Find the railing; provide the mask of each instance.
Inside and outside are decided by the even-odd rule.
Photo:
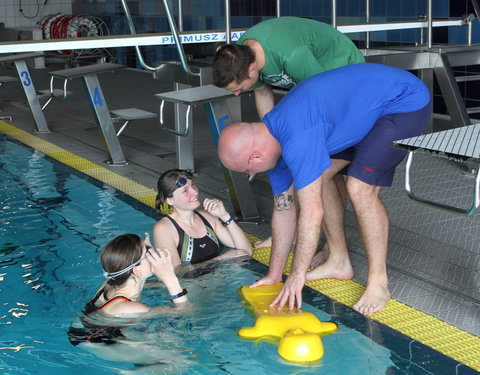
[[[178,22],[179,26],[178,29],[172,12],[172,0],[162,0],[171,31],[173,36],[183,69],[188,73],[194,75],[199,75],[191,71],[181,42],[179,36],[178,30],[183,31],[183,11],[182,0],[178,0],[177,4],[178,6]],[[225,5],[225,29],[226,43],[232,43],[231,33],[232,35],[230,8],[230,0],[225,0],[224,7]],[[120,0],[126,17],[129,30],[132,35],[136,34],[134,23],[127,4],[127,0]],[[142,67],[147,70],[154,71],[161,69],[161,65],[156,67],[149,66],[145,61],[138,45],[135,47],[137,56]],[[280,0],[276,0],[276,13],[277,17],[280,17]]]
[[[230,35],[241,34],[244,30],[237,30],[233,32],[203,31],[191,32],[179,34],[171,10],[171,0],[163,0],[166,7],[168,20],[172,28],[172,35],[167,33],[145,34],[136,34],[131,16],[126,5],[126,0],[121,0],[125,11],[130,31],[135,35],[123,35],[103,37],[88,38],[45,40],[36,41],[4,42],[0,43],[0,53],[11,53],[78,49],[91,48],[109,48],[133,46],[136,48],[140,63],[147,69],[156,70],[160,67],[152,67],[147,65],[140,53],[139,46],[156,45],[154,46],[176,44],[182,64],[186,72],[190,71],[181,43],[201,43],[212,42],[213,40],[222,41],[226,40],[226,34]],[[369,16],[366,23],[347,25],[337,25],[337,29],[345,34],[363,32],[368,33],[376,31],[411,29],[427,30],[429,35],[429,47],[431,47],[432,28],[439,27],[462,26],[468,25],[468,40],[471,41],[471,15],[458,19],[434,20],[431,16],[431,6],[432,0],[428,0],[429,6],[429,13],[424,20],[400,22],[370,23]],[[336,24],[336,14],[332,14],[332,24]],[[280,8],[277,7],[277,16],[280,16]],[[336,8],[332,7],[332,13],[336,13]],[[179,20],[179,24],[183,26],[183,20]],[[477,1],[472,0],[476,5],[478,9]],[[178,12],[182,17],[184,13]],[[208,36],[202,39],[203,35]],[[281,2],[277,1],[277,6]],[[333,5],[336,0],[332,0]],[[188,35],[190,40],[186,40]]]
[[[187,61],[183,47],[182,43],[180,41],[177,26],[171,10],[172,8],[172,0],[163,0],[164,7],[175,44],[180,57],[180,61],[184,70],[188,73],[194,75],[199,75],[196,73],[192,72]],[[126,16],[129,29],[131,34],[136,34],[136,32],[131,14],[130,13],[126,0],[121,0],[122,6]],[[149,66],[144,60],[139,46],[137,44],[135,47],[137,56],[142,67],[146,69],[151,71],[155,71],[161,69],[162,65],[155,67]],[[183,12],[179,10],[180,20],[181,29],[183,29]],[[181,0],[178,0],[179,9],[182,9]]]

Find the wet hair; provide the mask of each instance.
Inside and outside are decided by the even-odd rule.
[[[157,184],[157,189],[158,193],[156,197],[155,206],[156,210],[160,212],[165,214],[161,208],[161,205],[165,202],[166,198],[172,197],[173,194],[176,189],[175,187],[178,180],[182,176],[192,180],[192,173],[188,170],[176,169],[172,169],[164,172],[159,178]]]
[[[143,243],[141,237],[135,234],[125,234],[116,237],[112,240],[102,249],[100,257],[103,270],[109,273],[114,273],[122,270],[130,266],[142,257],[143,249]],[[122,285],[129,278],[133,271],[132,269],[124,273],[108,280],[108,281],[103,292],[105,299],[107,299],[107,294],[111,287],[117,287]]]
[[[249,67],[255,60],[255,54],[251,48],[245,45],[233,44],[225,44],[218,49],[214,56],[212,65],[213,81],[214,85],[223,88],[233,82],[239,83],[249,78]]]

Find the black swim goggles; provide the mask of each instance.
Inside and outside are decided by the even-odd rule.
[[[174,185],[168,194],[167,197],[172,197],[174,192],[179,188],[184,186],[187,184],[188,180],[193,180],[193,175],[190,170],[186,170],[182,175],[178,177]]]
[[[129,266],[119,271],[109,273],[105,271],[103,272],[103,276],[107,279],[114,279],[114,278],[123,274],[129,271],[142,262],[147,256],[152,248],[151,246],[145,245],[146,247],[146,251],[145,255],[135,262]]]

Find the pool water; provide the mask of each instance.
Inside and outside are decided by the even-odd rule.
[[[209,273],[193,278],[183,278],[182,285],[187,288],[194,308],[183,316],[170,316],[139,322],[129,329],[134,333],[131,350],[140,356],[153,355],[164,365],[144,366],[133,363],[102,359],[95,353],[70,344],[66,334],[71,323],[93,295],[103,279],[99,262],[99,250],[110,240],[121,233],[149,233],[158,216],[153,210],[115,190],[0,135],[0,334],[0,369],[2,374],[86,374],[115,374],[119,373],[158,374],[358,374],[475,374],[472,370],[404,336],[362,316],[350,309],[310,290],[304,291],[305,309],[314,313],[320,320],[333,321],[339,325],[339,331],[322,339],[325,350],[324,359],[312,365],[291,364],[281,359],[274,343],[243,341],[237,335],[237,329],[254,325],[254,319],[240,301],[238,288],[259,278],[266,268],[253,260],[241,259],[216,263]],[[143,302],[150,305],[167,303],[165,290],[157,287],[145,290]]]

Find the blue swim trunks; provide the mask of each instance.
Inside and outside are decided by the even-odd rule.
[[[339,153],[332,155],[330,159],[336,159],[347,160],[352,162],[340,172],[343,174],[354,177],[368,184],[376,186],[391,186],[396,168],[408,153],[406,151],[394,148],[390,145],[394,141],[420,135],[425,127],[431,116],[431,104],[429,104],[421,109],[413,112],[393,114],[386,115],[378,119],[371,130],[364,139],[357,144]]]

